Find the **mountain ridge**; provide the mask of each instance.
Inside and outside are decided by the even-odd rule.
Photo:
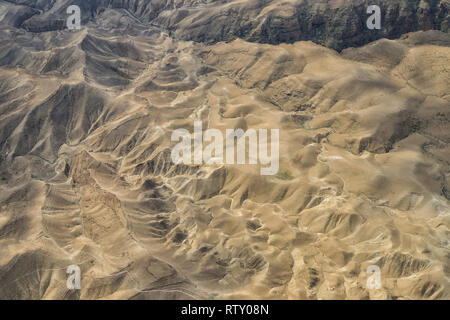
[[[449,32],[450,18],[449,14],[450,4],[449,0],[422,0],[414,2],[403,0],[331,0],[318,2],[309,0],[283,1],[279,0],[267,1],[254,0],[246,1],[198,1],[194,0],[174,1],[149,1],[141,0],[125,1],[111,0],[89,1],[77,1],[59,0],[50,5],[44,5],[45,1],[9,0],[9,2],[41,10],[45,9],[46,13],[40,17],[37,11],[31,16],[25,15],[22,21],[16,23],[30,31],[37,32],[59,30],[65,27],[65,9],[71,4],[79,5],[82,11],[82,23],[95,20],[96,16],[106,8],[125,9],[139,19],[172,32],[175,37],[181,40],[190,40],[208,44],[240,38],[252,42],[277,44],[282,43],[292,43],[298,41],[311,41],[340,51],[346,48],[360,46],[381,38],[397,39],[403,34],[416,31],[437,30]],[[382,26],[380,30],[369,30],[365,24],[369,16],[366,11],[369,5],[379,5],[382,11]]]

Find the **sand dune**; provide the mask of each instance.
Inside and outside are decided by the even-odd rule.
[[[450,38],[447,32],[433,31],[409,33],[396,40],[383,39],[339,52],[309,41],[274,45],[241,40],[205,44],[179,40],[156,27],[142,25],[126,12],[116,9],[104,9],[78,33],[65,30],[31,33],[2,20],[0,73],[0,298],[7,299],[449,299],[450,151],[449,147],[450,89]],[[180,127],[193,131],[194,121],[202,121],[205,128],[280,129],[280,168],[275,176],[261,176],[258,166],[244,165],[173,164],[171,133]],[[82,288],[78,291],[66,289],[67,265],[79,265],[82,272]],[[381,268],[382,289],[369,290],[366,284],[370,264]],[[182,24],[184,18],[162,14],[171,24]],[[5,4],[13,10],[27,12],[30,7]]]

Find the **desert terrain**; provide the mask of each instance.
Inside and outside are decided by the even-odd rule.
[[[450,299],[450,68],[449,1],[378,1],[387,15],[381,30],[368,30],[365,25],[367,1],[332,0],[252,1],[163,1],[12,0],[0,2],[0,299]],[[195,121],[201,121],[206,129],[279,129],[279,169],[276,175],[261,176],[259,165],[215,164],[175,164],[171,159],[172,133],[180,127],[192,132]],[[81,30],[68,30],[65,26],[69,4],[81,6]],[[80,291],[66,288],[67,266],[78,265],[82,274]],[[367,289],[368,266],[380,267],[381,289]]]

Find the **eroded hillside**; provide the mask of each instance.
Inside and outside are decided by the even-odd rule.
[[[257,299],[448,299],[449,295],[450,103],[450,36],[439,31],[409,33],[396,40],[381,39],[367,45],[338,52],[312,42],[266,44],[257,42],[292,42],[303,38],[258,38],[256,28],[244,26],[245,36],[227,43],[229,31],[217,38],[195,28],[203,26],[213,33],[223,23],[214,16],[226,10],[253,15],[247,8],[257,2],[159,2],[127,1],[132,10],[121,10],[122,1],[106,1],[103,9],[89,1],[79,2],[82,8],[94,8],[80,31],[58,30],[62,23],[50,18],[65,11],[65,2],[33,1],[12,1],[0,3],[4,10],[0,20],[0,298],[27,299],[165,299],[232,298]],[[280,130],[280,169],[276,176],[261,176],[258,165],[175,165],[171,159],[171,132],[182,127],[191,131],[196,120],[209,128],[225,129],[276,128]],[[66,266],[80,265],[82,273],[82,288],[78,291],[66,288]],[[367,266],[380,266],[383,288],[371,291],[366,287]],[[441,17],[446,4],[433,1],[431,20]],[[267,1],[267,10],[279,10],[278,2]],[[325,43],[334,36],[324,31],[327,36],[316,41]],[[298,1],[291,6],[308,6],[309,1]],[[218,21],[212,29],[202,19]],[[335,6],[349,1],[328,1]],[[182,27],[189,19],[199,22]],[[43,19],[35,11],[44,10]],[[206,40],[202,43],[182,40]]]

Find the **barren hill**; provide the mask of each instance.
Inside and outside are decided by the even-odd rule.
[[[378,1],[388,12],[382,31],[371,35],[363,31],[365,1],[350,1],[78,1],[83,13],[81,31],[64,30],[67,1],[0,1],[0,267],[0,299],[196,299],[200,298],[245,299],[449,299],[450,149],[450,38],[448,32],[448,1]],[[257,165],[184,165],[171,162],[172,132],[182,127],[192,132],[194,121],[202,121],[204,128],[228,129],[271,128],[280,130],[280,167],[277,176],[261,176]],[[66,267],[79,264],[82,272],[81,291],[66,288]],[[369,290],[366,284],[370,264],[381,268],[382,289]]]

